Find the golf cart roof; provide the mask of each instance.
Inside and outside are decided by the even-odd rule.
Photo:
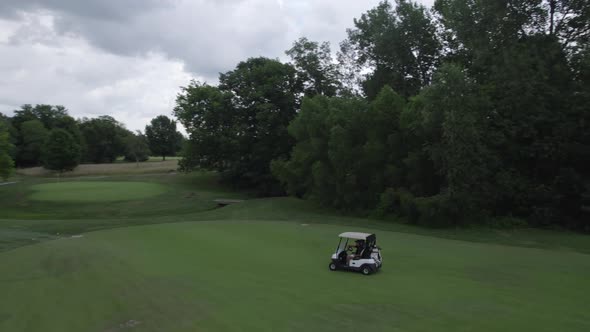
[[[357,232],[344,232],[339,235],[340,238],[344,238],[357,239],[366,240],[368,237],[373,236],[375,235],[373,234]]]

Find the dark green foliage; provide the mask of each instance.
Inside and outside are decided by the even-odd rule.
[[[336,95],[341,86],[339,69],[333,62],[329,43],[325,42],[321,44],[311,41],[304,37],[293,43],[293,47],[285,52],[291,59],[293,64],[297,71],[298,80],[301,81],[305,95],[310,96],[319,95],[332,96]]]
[[[5,181],[5,180],[13,174],[14,170],[14,160],[7,153],[0,151],[0,178]],[[3,134],[0,134],[0,140],[2,140],[5,138],[2,138]]]
[[[446,193],[444,198],[454,203],[461,202],[462,215],[466,217],[474,217],[484,212],[489,198],[488,194],[490,187],[489,180],[497,163],[488,150],[485,138],[486,124],[486,116],[489,112],[489,103],[485,97],[480,95],[477,85],[466,76],[462,68],[452,65],[444,65],[435,76],[433,84],[421,92],[424,104],[423,112],[428,115],[424,125],[426,132],[430,134],[426,141],[426,149],[429,153],[431,159],[444,177],[438,192]],[[440,198],[441,205],[447,202]]]
[[[382,191],[389,186],[399,186],[402,180],[401,159],[403,152],[401,133],[399,131],[399,117],[404,105],[404,100],[389,88],[385,88],[373,103],[367,104],[364,100],[356,98],[328,98],[320,96],[310,99],[305,99],[300,113],[289,127],[289,131],[297,141],[289,160],[275,160],[272,165],[273,173],[286,186],[288,193],[315,198],[324,204],[354,210],[374,207]]]
[[[405,0],[395,0],[395,7],[387,1],[383,1],[375,8],[362,15],[360,19],[354,19],[355,29],[348,29],[348,39],[345,44],[348,49],[343,51],[354,53],[357,64],[374,68],[363,83],[363,89],[366,95],[371,99],[375,98],[383,86],[388,85],[403,96],[409,97],[418,93],[419,89],[429,83],[433,72],[439,59],[440,43],[436,35],[436,28],[426,8],[411,1]]]
[[[36,166],[41,164],[41,147],[47,136],[48,132],[54,129],[62,129],[68,132],[79,146],[83,161],[97,163],[112,162],[118,157],[125,153],[124,139],[133,134],[113,118],[109,116],[103,116],[93,119],[86,119],[76,120],[69,115],[65,107],[40,104],[34,106],[27,104],[14,111],[14,116],[10,118],[4,116],[0,117],[1,122],[7,124],[11,137],[11,141],[16,147],[14,154],[17,166]],[[177,141],[181,138],[177,137]]]
[[[224,179],[240,186],[254,187],[263,193],[275,193],[280,191],[276,182],[270,173],[270,161],[276,158],[286,157],[292,146],[293,140],[287,132],[287,126],[295,116],[299,103],[299,97],[302,91],[296,70],[290,65],[266,58],[253,58],[238,64],[235,70],[220,75],[220,87],[213,87],[193,82],[177,97],[177,105],[174,111],[175,115],[184,126],[189,134],[189,140],[184,151],[181,167],[187,170],[198,168],[214,169],[223,173]]]
[[[14,145],[10,142],[10,136],[8,127],[6,123],[0,120],[0,178],[5,180],[13,173],[14,169],[14,161],[11,154],[14,149]]]
[[[26,121],[20,124],[19,137],[19,141],[17,153],[17,164],[20,166],[38,166],[41,162],[41,157],[42,147],[48,135],[48,131],[39,120],[34,119]]]
[[[16,147],[15,156],[17,166],[35,166],[41,164],[40,155],[40,148],[45,140],[48,131],[58,128],[64,129],[70,133],[79,144],[83,145],[84,141],[78,125],[77,121],[69,115],[65,107],[40,104],[33,106],[25,103],[19,110],[15,110],[13,118],[6,118],[4,121],[8,123],[10,133],[12,142]]]
[[[166,156],[173,156],[181,149],[182,136],[176,129],[176,122],[163,115],[161,115],[151,120],[150,124],[146,126],[145,133],[151,152],[157,156],[161,156],[164,161]]]
[[[12,119],[8,117],[1,113],[0,114],[0,132],[5,132],[8,136],[8,147],[6,148],[9,156],[14,160],[16,157],[17,150],[16,149],[16,145],[18,141],[18,135],[19,135],[18,131],[12,124]]]
[[[123,125],[110,116],[99,116],[101,117],[90,119],[83,119],[79,125],[85,144],[85,156],[82,157],[84,161],[95,163],[112,163],[119,156],[123,155],[125,150],[124,138],[130,134],[123,126]]]
[[[230,111],[232,107],[231,93],[222,91],[218,88],[192,81],[189,86],[183,87],[183,91],[177,98],[174,114],[184,126],[189,134],[189,138],[182,152],[183,158],[180,162],[180,168],[187,171],[198,167],[223,171],[227,161],[231,156],[233,127],[235,113]]]
[[[79,144],[73,136],[67,131],[63,129],[55,129],[50,132],[46,141],[43,147],[43,164],[44,168],[57,171],[62,174],[65,171],[73,170],[80,163],[80,148]]]
[[[321,204],[384,218],[395,214],[414,224],[439,227],[470,224],[520,225],[522,220],[537,226],[556,225],[590,231],[590,49],[590,10],[586,0],[489,1],[471,0],[436,0],[432,12],[410,0],[397,0],[392,3],[384,1],[355,20],[338,55],[340,66],[333,64],[329,45],[299,38],[287,52],[292,64],[261,57],[240,62],[234,70],[221,74],[218,87],[192,81],[177,97],[174,115],[190,134],[182,149],[181,169],[187,171],[200,168],[219,171],[223,179],[237,186],[255,188],[264,195],[282,193],[282,189],[292,195],[316,200]],[[136,160],[145,152],[138,136],[132,135],[112,118],[103,117],[81,122],[82,141],[87,142],[86,159],[95,162],[111,161],[126,150],[126,158]],[[10,121],[21,141],[30,121],[40,121],[47,129],[64,128],[76,137],[76,127],[61,107],[25,105]],[[173,121],[160,115],[145,130],[153,153],[164,156],[175,154],[182,140]]]
[[[22,123],[31,120],[39,120],[46,129],[51,129],[57,126],[61,118],[68,116],[67,110],[62,106],[55,106],[42,104],[33,106],[29,104],[24,104],[19,110],[15,110],[12,119],[12,124],[18,129],[20,129]]]
[[[142,162],[148,160],[151,152],[149,148],[147,139],[145,135],[138,131],[137,134],[131,134],[124,138],[125,150],[124,156],[126,161],[135,162]]]

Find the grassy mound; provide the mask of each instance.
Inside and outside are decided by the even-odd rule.
[[[33,192],[30,197],[33,200],[59,202],[107,202],[137,200],[143,199],[164,193],[168,189],[164,186],[156,183],[140,182],[91,181],[77,181],[75,182],[68,182],[48,183],[31,186]]]
[[[271,221],[231,222],[216,221],[144,226],[102,231],[21,248],[0,254],[3,273],[0,279],[0,292],[8,301],[0,301],[0,331],[114,331],[131,324],[138,331],[304,331],[398,330],[415,331],[588,331],[590,327],[586,308],[590,270],[588,255],[574,253],[473,243],[377,230],[379,244],[383,249],[385,264],[382,272],[368,277],[348,272],[330,272],[327,267],[330,254],[337,242],[336,234],[352,228],[343,226]],[[375,231],[357,227],[353,230]]]

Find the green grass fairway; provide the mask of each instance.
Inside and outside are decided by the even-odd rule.
[[[34,192],[30,197],[32,200],[62,202],[106,202],[119,201],[138,200],[161,194],[166,191],[166,187],[157,183],[135,182],[95,181],[78,181],[76,182],[63,182],[39,184],[31,187]]]
[[[508,230],[475,228],[467,229],[424,229],[398,223],[346,217],[293,198],[255,199],[248,193],[233,191],[217,184],[211,172],[190,174],[125,176],[57,182],[53,180],[25,177],[16,184],[0,188],[0,331],[62,332],[69,331],[123,332],[128,331],[380,331],[590,331],[590,237],[582,234],[532,229]],[[337,233],[350,230],[376,232],[384,257],[384,270],[373,276],[328,270],[329,257],[337,244]],[[119,201],[69,201],[63,187],[82,188],[89,185],[97,198],[101,188],[126,192],[127,198],[145,189],[128,189],[137,184],[165,189],[155,196]],[[218,209],[213,199],[246,199],[245,202]],[[59,201],[38,201],[39,188],[49,196],[62,196]]]
[[[332,225],[303,225],[291,222],[200,222],[136,227],[91,233],[79,238],[67,238],[14,250],[0,254],[0,292],[5,300],[0,302],[0,331],[119,331],[128,322],[136,325],[134,331],[500,331],[590,331],[588,307],[590,260],[588,255],[574,253],[472,243],[384,231],[378,232],[378,239],[383,249],[385,264],[382,272],[369,277],[347,272],[330,272],[327,267],[330,253],[336,244],[336,234],[351,228]]]

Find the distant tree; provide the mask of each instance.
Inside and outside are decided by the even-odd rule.
[[[83,159],[86,161],[96,163],[111,163],[115,161],[117,157],[124,154],[125,148],[123,140],[130,132],[123,127],[123,125],[110,116],[102,116],[92,119],[82,119],[80,126],[81,133],[84,139],[86,153]]]
[[[306,96],[322,95],[333,96],[337,93],[341,86],[340,79],[340,74],[337,66],[333,61],[329,43],[327,42],[320,44],[303,37],[293,43],[293,47],[285,52],[291,59],[293,65],[297,70],[299,79],[303,86],[303,90]]]
[[[151,152],[158,156],[162,156],[162,160],[165,160],[166,156],[174,156],[180,149],[179,133],[176,129],[176,122],[164,115],[161,115],[151,120],[150,124],[145,127],[145,132]]]
[[[6,180],[13,173],[14,169],[14,161],[11,156],[11,150],[15,149],[10,141],[10,137],[7,126],[4,123],[0,122],[0,178]]]
[[[48,127],[49,130],[58,128],[63,129],[69,132],[78,142],[82,142],[83,140],[82,134],[79,127],[79,123],[72,116],[66,115],[55,119],[52,123],[53,125],[52,127]]]
[[[20,109],[16,110],[14,110],[14,114],[11,119],[12,125],[18,130],[20,130],[21,124],[27,121],[34,120],[39,120],[36,115],[33,111],[33,106],[29,104],[24,104],[26,105],[22,105]]]
[[[22,123],[20,127],[20,136],[17,154],[17,164],[20,166],[36,166],[40,164],[42,147],[48,135],[48,131],[39,120],[30,120]]]
[[[125,148],[125,160],[135,162],[137,163],[145,161],[149,159],[150,152],[148,144],[147,139],[139,130],[136,134],[131,134],[124,138]]]
[[[69,117],[66,107],[60,105],[56,106],[41,104],[33,106],[29,104],[25,104],[19,109],[14,111],[14,115],[12,120],[14,125],[18,128],[20,128],[20,124],[27,121],[34,120],[39,120],[43,124],[46,129],[50,130],[57,127],[57,123],[64,117]]]
[[[80,145],[70,133],[63,129],[53,129],[50,133],[43,147],[43,164],[44,168],[57,171],[61,174],[62,172],[73,170],[80,162]]]
[[[31,134],[30,121],[38,121],[48,131],[57,128],[61,128],[66,130],[83,146],[84,139],[81,134],[78,123],[75,119],[68,115],[66,108],[62,106],[56,106],[41,104],[33,106],[25,103],[20,109],[14,111],[14,116],[8,120],[13,143],[15,144],[19,153],[16,157],[16,161],[17,165],[28,166],[40,164],[38,157],[33,157],[39,153],[31,153],[31,147],[29,146],[31,139]],[[36,124],[37,129],[41,128]],[[45,141],[42,138],[40,142]],[[27,125],[23,127],[26,122]]]

